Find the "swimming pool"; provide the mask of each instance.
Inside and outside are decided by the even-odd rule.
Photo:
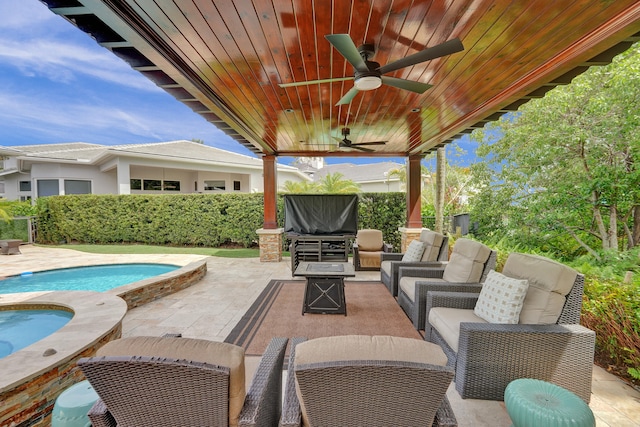
[[[69,322],[73,315],[72,311],[53,309],[21,310],[0,310],[0,359],[26,347],[55,332]]]
[[[91,290],[100,292],[109,290],[127,284],[176,270],[180,268],[179,266],[167,264],[138,263],[136,264],[121,264],[99,265],[51,270],[33,273],[26,272],[16,276],[12,276],[0,281],[0,294],[23,292],[71,290]]]

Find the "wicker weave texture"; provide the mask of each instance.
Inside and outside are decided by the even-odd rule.
[[[495,269],[497,258],[497,252],[492,250],[483,270],[480,283],[469,283],[429,282],[428,279],[416,281],[414,291],[413,300],[401,289],[398,290],[398,302],[405,312],[413,322],[415,328],[419,330],[423,329],[426,321],[426,300],[428,291],[476,292],[479,293],[482,287],[482,283],[490,270]],[[426,268],[407,268],[401,267],[399,277],[431,277],[442,278],[441,270],[434,270]]]
[[[133,356],[131,357],[100,357],[81,360],[77,363],[119,425],[132,426],[156,425],[169,427],[179,425],[228,425],[228,393],[229,369],[203,363],[196,363],[185,361]]]
[[[582,291],[584,284],[584,276],[578,274],[556,325],[546,325],[461,323],[457,355],[447,344],[438,332],[425,321],[425,339],[440,345],[449,359],[449,365],[455,367],[455,379],[456,389],[463,398],[494,400],[503,400],[505,387],[513,380],[521,378],[532,378],[550,382],[570,390],[588,403],[590,399],[595,345],[595,332],[578,325],[582,303]],[[430,292],[427,297],[426,308],[427,313],[433,307],[445,307],[473,309],[478,294],[446,292]]]
[[[401,267],[423,267],[436,266],[440,268],[444,268],[442,262],[446,262],[448,260],[449,252],[448,237],[445,236],[442,243],[438,254],[437,261],[402,262],[403,253],[383,253],[381,256],[381,261],[391,261],[391,270],[389,275],[386,271],[381,271],[381,280],[389,290],[392,296],[396,297],[398,294],[399,271]]]
[[[446,396],[447,389],[453,377],[453,369],[447,367],[424,364],[393,361],[338,361],[296,366],[295,374],[311,426],[339,426],[343,427],[358,426],[416,426],[420,425],[449,426],[457,426],[456,420]],[[290,374],[285,393],[285,402],[281,426],[301,426],[301,415],[295,390],[294,377]],[[293,364],[293,359],[289,366],[291,371]]]
[[[168,426],[229,426],[228,390],[229,386],[229,368],[193,361],[135,356],[117,357],[98,357],[79,359],[78,364],[100,398],[89,413],[93,426]],[[276,426],[280,416],[282,380],[282,365],[288,338],[273,338],[265,352],[254,376],[240,416],[239,426]]]

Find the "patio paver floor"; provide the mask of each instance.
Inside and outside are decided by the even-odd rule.
[[[0,255],[0,277],[26,272],[84,265],[129,262],[160,262],[184,265],[196,260],[207,258],[208,271],[203,280],[189,288],[132,310],[124,317],[123,336],[151,335],[178,332],[185,336],[220,341],[224,339],[271,279],[291,279],[290,261],[286,259],[277,263],[262,263],[257,259],[240,259],[209,257],[194,255],[109,255],[84,253],[71,250],[24,245],[21,249],[22,255]],[[627,427],[640,426],[640,392],[598,366],[594,366],[591,407],[596,417],[597,427]],[[511,423],[502,402],[466,399],[461,399],[452,385],[448,394],[460,427],[497,426],[508,427]],[[379,272],[357,272],[356,280],[379,280]]]

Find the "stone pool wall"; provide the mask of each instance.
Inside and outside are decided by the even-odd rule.
[[[171,294],[189,287],[198,282],[203,278],[207,271],[207,267],[206,260],[200,260],[191,263],[179,269],[123,286],[107,291],[120,297],[127,302],[128,310]]]
[[[37,292],[0,295],[0,309],[31,308],[66,308],[74,311],[74,317],[57,332],[20,351],[0,360],[0,426],[23,427],[50,426],[52,409],[59,394],[72,385],[85,379],[76,363],[79,358],[93,356],[102,345],[122,336],[122,321],[127,310],[186,288],[198,282],[206,273],[206,261],[202,260],[190,264],[174,271],[117,288],[107,292],[75,291]],[[57,351],[53,356],[44,357],[43,352],[52,347]]]

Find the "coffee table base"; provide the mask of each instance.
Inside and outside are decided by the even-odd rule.
[[[344,278],[338,277],[327,278],[311,277],[306,277],[305,295],[302,310],[302,316],[306,313],[335,314],[342,314],[347,315],[346,303],[344,292]]]

